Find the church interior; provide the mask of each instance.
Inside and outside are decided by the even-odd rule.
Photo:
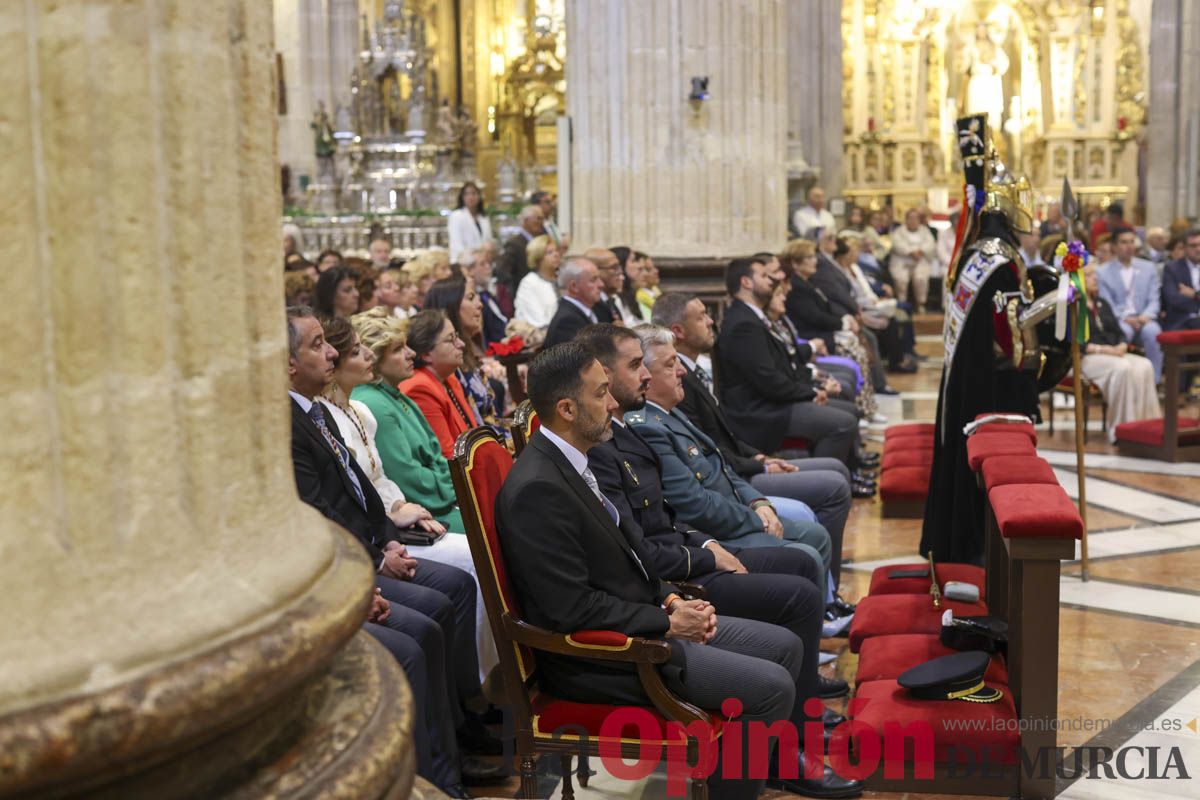
[[[10,297],[0,406],[14,422],[0,460],[0,798],[541,798],[628,800],[816,797],[1125,800],[1200,797],[1200,2],[1186,0],[55,0],[1,3],[3,175],[17,198],[3,222]],[[820,690],[788,719],[824,719],[825,753],[811,751],[816,722],[797,723],[800,776],[780,777],[781,737],[764,784],[674,771],[737,754],[741,687],[758,668],[725,676],[738,712],[689,697],[682,653],[715,646],[712,631],[678,642],[674,609],[725,616],[692,555],[718,552],[708,576],[747,572],[737,554],[785,549],[817,577],[788,576],[820,598],[803,667]],[[612,566],[671,592],[640,604],[664,626],[643,634],[601,557],[572,561],[581,596],[618,595],[631,626],[547,628],[580,607],[541,609],[509,532],[522,504],[508,502],[541,447],[551,449],[633,562]],[[594,439],[580,393],[544,404],[554,353],[584,353],[606,381]],[[965,654],[980,655],[980,669],[932,700],[908,684],[920,668]],[[679,580],[645,557],[655,503],[688,562]],[[570,660],[609,670],[574,698],[545,676]],[[771,542],[733,545],[707,523],[721,504]],[[530,518],[550,538],[583,529],[552,498]],[[753,478],[834,480],[843,498],[835,501]],[[611,672],[637,681],[637,699],[596,700]],[[633,341],[639,377],[624,379],[611,361]],[[616,452],[616,497],[591,453]],[[618,447],[622,434],[641,442],[653,476]],[[467,587],[423,583],[444,563]],[[770,349],[789,372],[753,373]],[[775,601],[759,626],[790,629]],[[789,524],[824,535],[824,548],[792,536]],[[630,705],[651,722],[609,725]],[[693,387],[721,435],[698,422]],[[552,549],[537,569],[567,569]]]

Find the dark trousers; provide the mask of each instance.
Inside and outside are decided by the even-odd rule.
[[[853,466],[853,457],[858,434],[858,423],[855,415],[829,405],[820,405],[810,402],[793,403],[786,437],[802,437],[811,443],[813,456],[834,458],[848,466]]]
[[[852,504],[849,470],[841,461],[824,458],[809,458],[790,461],[798,468],[798,472],[753,475],[749,480],[752,486],[764,495],[786,497],[803,502],[813,509],[819,521],[829,534],[832,546],[830,569],[834,577],[835,589],[839,579],[845,526]]]

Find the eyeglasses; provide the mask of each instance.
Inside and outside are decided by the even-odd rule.
[[[461,338],[456,330],[448,337],[440,341],[440,343],[447,344],[454,344],[462,339]]]

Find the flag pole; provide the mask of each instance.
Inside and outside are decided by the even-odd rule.
[[[1086,499],[1086,481],[1084,463],[1084,444],[1086,434],[1083,415],[1083,389],[1081,371],[1081,358],[1080,345],[1077,339],[1072,341],[1071,346],[1073,385],[1075,404],[1075,442],[1078,488],[1078,508],[1082,523],[1081,556],[1081,575],[1084,582],[1088,581],[1088,542],[1087,533],[1088,529]]]

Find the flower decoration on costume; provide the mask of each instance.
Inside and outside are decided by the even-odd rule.
[[[1086,343],[1090,335],[1086,307],[1086,290],[1082,271],[1091,258],[1084,244],[1078,240],[1059,243],[1055,250],[1055,264],[1063,270],[1060,280],[1058,308],[1056,315],[1056,337],[1063,340]]]
[[[1061,261],[1062,268],[1069,273],[1076,273],[1083,269],[1089,261],[1090,257],[1085,247],[1081,241],[1075,240],[1068,244],[1064,242],[1057,246],[1055,254]]]

